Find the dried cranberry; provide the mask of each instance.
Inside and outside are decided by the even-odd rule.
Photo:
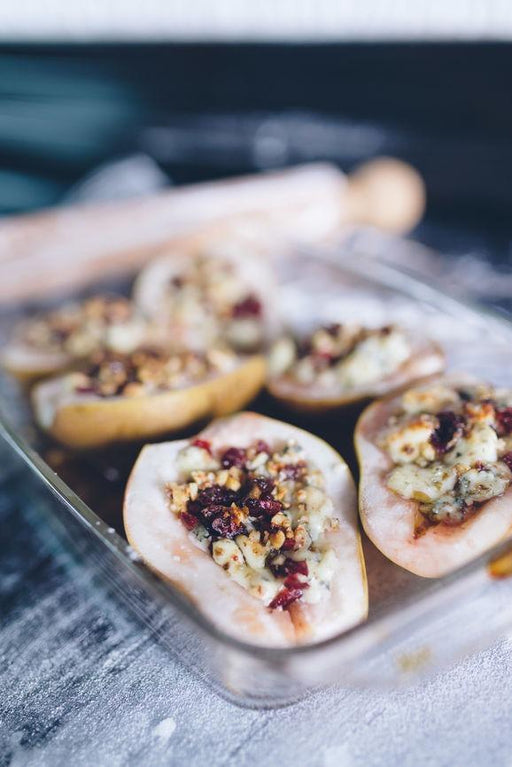
[[[233,467],[244,468],[246,461],[246,450],[241,448],[231,447],[224,452],[221,459],[221,464],[223,468],[228,468]]]
[[[294,549],[295,545],[295,540],[292,536],[291,538],[286,538],[285,541],[282,546],[282,550],[287,551]]]
[[[244,532],[243,526],[232,517],[228,512],[226,512],[221,516],[216,517],[211,523],[211,527],[212,531],[218,534],[222,538],[232,538]]]
[[[212,485],[199,491],[196,502],[200,507],[204,507],[216,504],[227,507],[237,500],[237,495],[234,491],[219,485]]]
[[[443,411],[438,414],[439,425],[432,434],[430,441],[438,454],[444,454],[450,450],[464,433],[465,421],[464,417],[451,411]]]
[[[288,608],[288,606],[302,597],[302,588],[296,588],[294,589],[282,588],[270,603],[268,608],[273,609],[282,608],[283,610]]]
[[[188,513],[198,518],[200,517],[203,507],[197,501],[193,501],[189,500],[186,506]]]
[[[188,501],[187,510],[189,514],[199,519],[215,537],[231,538],[243,532],[244,528],[235,518],[230,507],[236,498],[236,493],[219,486],[212,486],[201,491],[195,501]]]
[[[249,497],[244,501],[252,516],[259,516],[263,511],[260,506],[260,498],[255,498]]]
[[[310,355],[312,351],[312,345],[311,338],[304,338],[295,342],[296,346],[297,356],[300,358]]]
[[[211,456],[211,443],[207,440],[197,438],[192,441],[191,445],[195,447],[200,448],[206,450]]]
[[[285,587],[291,589],[304,589],[309,588],[309,584],[304,582],[299,578],[297,574],[293,573],[285,577],[284,583]]]
[[[330,335],[334,337],[336,337],[341,329],[342,325],[339,323],[332,323],[324,327],[324,330]]]
[[[228,513],[228,507],[223,505],[217,504],[212,504],[202,508],[199,513],[202,518],[206,522],[213,519],[221,516]]]
[[[145,346],[139,351],[142,355],[142,360],[144,357],[152,359],[157,359],[161,358],[163,353],[161,348],[157,346]],[[138,356],[137,353],[134,353],[133,358],[135,358]]]
[[[291,573],[298,573],[303,575],[308,576],[309,571],[307,562],[304,560],[301,561],[287,560],[289,569],[288,572]]]
[[[79,385],[75,387],[75,389],[76,393],[85,394],[95,393],[96,389],[94,385],[92,383],[88,385]]]
[[[512,431],[512,408],[510,407],[500,409],[496,409],[496,417],[498,429],[498,434],[501,436],[509,435]]]
[[[254,478],[254,484],[258,486],[261,492],[261,495],[270,495],[275,487],[275,483],[272,479],[260,476]]]
[[[283,506],[281,502],[272,497],[262,496],[259,498],[249,498],[245,501],[250,512],[254,516],[259,516],[263,515],[268,516],[272,516],[282,510]]]
[[[64,341],[68,338],[71,333],[71,329],[63,328],[54,328],[50,331],[53,339],[57,341]]]
[[[97,378],[100,372],[101,368],[100,364],[95,363],[88,366],[85,371],[84,371],[88,378],[95,379]]]
[[[325,367],[330,365],[339,360],[339,355],[335,355],[330,352],[324,351],[315,351],[313,360],[315,367]]]
[[[233,306],[232,315],[234,318],[255,317],[260,317],[262,313],[262,305],[258,298],[255,295],[251,294],[244,299]]]
[[[271,452],[268,443],[263,440],[258,440],[256,443],[255,448],[258,453],[266,453],[270,455]]]
[[[182,511],[180,514],[180,519],[188,530],[192,530],[198,525],[198,520],[194,516],[190,514],[186,511]]]
[[[502,456],[500,460],[504,462],[511,471],[512,471],[512,452],[508,452]]]

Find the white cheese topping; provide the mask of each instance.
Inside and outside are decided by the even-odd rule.
[[[447,468],[442,464],[437,463],[425,468],[410,464],[398,466],[390,473],[388,480],[388,487],[404,498],[425,502],[435,501],[453,489],[457,480],[457,473],[454,467]]]
[[[234,581],[271,607],[287,606],[286,600],[290,595],[311,604],[328,597],[331,581],[336,568],[336,555],[326,540],[326,533],[337,526],[332,500],[326,495],[322,473],[308,462],[302,449],[293,440],[274,450],[261,441],[246,449],[232,447],[217,456],[208,444],[199,439],[183,448],[178,455],[179,482],[167,486],[171,512],[181,515],[197,545],[205,551],[209,551],[213,559]]]
[[[478,422],[470,425],[468,435],[459,439],[453,450],[447,453],[445,460],[450,464],[459,464],[470,466],[477,462],[494,462],[498,460],[498,449],[499,441],[498,436],[495,430],[492,426]]]
[[[460,400],[458,394],[451,387],[440,384],[435,384],[425,388],[412,389],[404,393],[401,400],[401,404],[405,413],[412,414],[428,413],[435,414],[443,410],[446,410],[459,404]]]
[[[424,413],[411,420],[406,420],[403,426],[392,430],[385,440],[386,446],[392,460],[395,464],[429,461],[435,460],[436,456],[435,450],[430,441],[437,425],[437,419]]]
[[[337,366],[337,374],[343,388],[353,388],[365,386],[376,382],[386,377],[396,370],[410,355],[410,347],[404,335],[398,331],[393,331],[385,335],[371,335],[356,346],[353,352]]]
[[[391,327],[372,329],[368,329],[357,326],[334,325],[319,328],[299,346],[292,338],[282,338],[274,344],[270,356],[270,372],[272,377],[285,376],[304,386],[316,385],[322,388],[342,391],[367,387],[384,379],[393,374],[411,355],[410,343],[405,333],[398,328]]]
[[[444,522],[451,525],[463,522],[469,514],[475,513],[482,504],[506,492],[512,480],[511,464],[512,460],[512,411],[508,412],[511,393],[495,392],[490,386],[480,385],[467,386],[457,389],[442,382],[407,391],[401,398],[401,410],[391,418],[378,443],[388,454],[394,466],[388,474],[387,481],[388,488],[405,499],[418,501],[420,511],[433,522]]]

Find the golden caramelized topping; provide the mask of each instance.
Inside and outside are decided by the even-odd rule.
[[[387,478],[388,487],[404,499],[417,501],[419,511],[423,518],[419,520],[417,534],[424,532],[428,526],[424,523],[458,525],[474,514],[488,501],[503,494],[512,482],[512,392],[494,390],[491,386],[479,384],[457,387],[440,382],[413,389],[403,394],[399,410],[391,418],[379,441],[380,446],[387,452],[394,466]]]
[[[272,350],[270,362],[271,374],[275,376],[285,376],[299,385],[315,385],[327,388],[346,390],[369,385],[380,381],[396,371],[411,354],[406,336],[400,329],[390,326],[374,329],[364,328],[360,326],[333,324],[318,329],[301,343],[290,337],[283,338],[276,342]]]
[[[236,367],[239,357],[232,352],[214,349],[205,354],[191,352],[171,353],[156,349],[143,348],[129,354],[101,351],[92,355],[88,366],[84,371],[71,374],[70,379],[73,390],[79,394],[92,394],[104,397],[122,396],[133,397],[175,389],[183,388],[205,380],[215,375],[228,372]]]
[[[321,601],[328,596],[337,556],[325,540],[325,534],[337,526],[331,499],[325,494],[323,474],[308,462],[301,448],[294,441],[272,448],[262,439],[246,448],[232,446],[215,453],[207,440],[195,439],[180,452],[178,463],[180,481],[167,484],[170,511],[178,516],[200,547],[209,552],[212,557],[236,582],[273,609],[285,609],[298,599],[310,604]]]
[[[122,296],[105,295],[88,298],[81,303],[70,303],[41,315],[23,325],[18,332],[18,337],[21,342],[41,352],[62,353],[74,358],[84,357],[101,348],[106,348],[121,352],[131,351],[140,343],[144,335],[145,327],[141,318],[137,316],[130,301]]]

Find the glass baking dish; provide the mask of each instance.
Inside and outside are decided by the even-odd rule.
[[[0,377],[0,433],[55,497],[45,505],[50,522],[73,550],[93,567],[103,585],[152,631],[169,650],[219,691],[241,705],[269,707],[286,704],[315,689],[328,685],[396,686],[430,672],[490,641],[512,627],[512,550],[506,541],[452,575],[436,580],[423,579],[406,572],[385,559],[368,540],[363,540],[369,580],[370,614],[365,624],[319,644],[288,649],[269,649],[237,641],[214,626],[180,592],[151,574],[127,543],[122,529],[121,504],[123,485],[140,446],[133,445],[86,453],[72,453],[41,437],[34,428],[24,391],[3,373]],[[446,352],[449,369],[461,369],[501,385],[512,383],[512,322],[487,310],[455,299],[404,271],[360,250],[365,238],[355,236],[336,247],[301,250],[275,260],[280,282],[280,302],[288,325],[303,331],[317,321],[354,320],[376,325],[397,322],[438,341]],[[261,394],[253,409],[302,425],[326,439],[339,450],[357,475],[352,445],[352,432],[356,415],[353,410],[327,418],[314,418],[284,412]],[[18,318],[35,306],[0,309],[0,335],[3,341]],[[107,286],[128,292],[131,283],[124,277]],[[413,252],[419,246],[401,241],[400,246]],[[43,295],[39,305],[47,305]]]

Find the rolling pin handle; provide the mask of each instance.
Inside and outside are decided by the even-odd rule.
[[[403,234],[413,229],[423,217],[426,205],[425,183],[419,173],[410,165],[398,159],[383,157],[361,164],[348,178],[348,186],[346,194],[347,219],[349,223],[372,225],[393,232]]]

